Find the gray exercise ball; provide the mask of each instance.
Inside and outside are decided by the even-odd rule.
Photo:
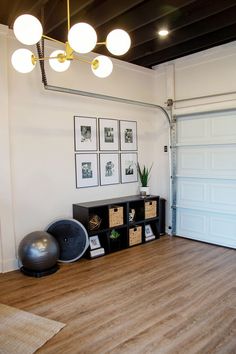
[[[34,271],[41,272],[51,268],[55,266],[57,262],[59,255],[59,246],[56,240],[53,236],[48,233],[44,231],[34,231],[27,235],[23,238],[19,245],[18,254],[19,254],[19,258],[24,268]]]

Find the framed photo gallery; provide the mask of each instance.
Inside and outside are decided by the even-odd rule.
[[[137,169],[138,156],[137,151],[137,121],[131,121],[111,119],[80,116],[74,116],[74,140],[75,160],[76,182],[76,188],[80,188],[109,185],[123,183],[138,182]]]

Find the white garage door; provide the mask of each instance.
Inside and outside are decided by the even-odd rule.
[[[221,112],[177,117],[176,180],[176,234],[185,237],[229,247],[236,248],[236,111]]]

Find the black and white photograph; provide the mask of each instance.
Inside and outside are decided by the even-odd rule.
[[[121,156],[121,181],[122,183],[137,182],[138,179],[137,174],[137,153],[122,153]]]
[[[125,143],[133,143],[133,130],[129,128],[125,129],[124,133],[124,137]]]
[[[100,142],[99,147],[100,145],[100,150],[103,151],[110,150],[117,151],[119,147],[118,130],[118,120],[112,119],[99,118],[99,137]]]
[[[114,128],[112,127],[105,127],[104,130],[104,142],[107,143],[114,143]]]
[[[83,162],[82,165],[82,178],[84,179],[88,178],[92,178],[93,177],[92,164],[91,162]]]
[[[91,236],[89,237],[90,247],[91,250],[96,249],[101,247],[101,246],[98,235],[93,235],[95,236]]]
[[[74,137],[75,151],[96,151],[97,149],[97,119],[92,117],[91,117],[74,116]]]
[[[98,186],[98,168],[97,155],[96,153],[84,154],[86,153],[81,154],[77,153],[79,154],[75,154],[76,179],[76,188],[80,188]]]
[[[87,126],[81,125],[80,130],[81,128],[81,141],[79,142],[90,142],[92,141],[91,136],[91,126]]]
[[[146,225],[145,226],[145,237],[153,236],[153,232],[150,224]]]
[[[114,154],[110,153],[103,153],[105,154],[100,154],[100,177],[101,185],[106,185],[117,184],[120,182],[119,171],[119,155],[115,153]]]
[[[137,150],[137,122],[135,121],[127,121],[121,120],[120,123],[120,146],[121,150],[125,150],[128,151]]]

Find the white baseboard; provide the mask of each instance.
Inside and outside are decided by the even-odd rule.
[[[19,259],[14,258],[12,259],[5,260],[1,262],[0,263],[0,273],[4,273],[19,269],[18,260]]]

